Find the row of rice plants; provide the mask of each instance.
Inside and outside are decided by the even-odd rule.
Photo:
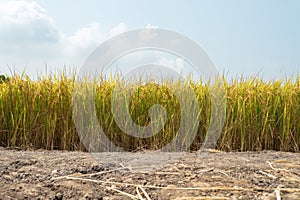
[[[182,114],[180,103],[182,99],[174,94],[174,90],[180,91],[181,85],[190,86],[196,94],[199,107],[199,124],[196,136],[191,145],[191,150],[196,150],[200,148],[204,141],[210,121],[211,110],[211,99],[209,87],[201,81],[196,82],[191,80],[183,81],[165,81],[160,85],[153,83],[138,86],[133,84],[128,84],[117,78],[106,79],[100,78],[95,87],[95,107],[99,123],[110,140],[128,150],[136,150],[141,148],[152,149],[158,149],[169,143],[176,135],[179,129]],[[217,149],[229,151],[236,150],[242,151],[253,150],[270,150],[299,151],[300,147],[300,75],[293,80],[278,80],[265,82],[258,78],[239,79],[229,82],[223,79],[226,93],[226,116],[224,126],[217,145]],[[87,150],[81,143],[75,127],[72,104],[72,93],[75,87],[75,76],[69,77],[63,72],[60,76],[53,74],[34,81],[25,76],[20,77],[15,75],[8,80],[0,84],[0,145],[7,147],[36,148],[71,150]],[[165,108],[166,114],[166,121],[160,132],[154,136],[147,138],[136,138],[125,133],[116,122],[112,113],[112,96],[115,85],[120,84],[128,88],[133,87],[134,92],[131,98],[127,99],[126,105],[132,119],[138,126],[146,126],[150,124],[149,110],[155,103]],[[81,121],[80,123],[89,123],[82,119],[76,119]],[[92,128],[85,125],[87,129]],[[126,89],[121,91],[126,93]],[[196,126],[184,128],[188,129]]]

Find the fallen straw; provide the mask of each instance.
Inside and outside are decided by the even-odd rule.
[[[187,188],[181,187],[167,187],[148,185],[142,185],[129,183],[109,181],[97,180],[90,179],[77,177],[65,176],[60,176],[62,177],[58,177],[51,179],[54,180],[66,179],[73,180],[86,181],[96,183],[100,183],[114,185],[132,186],[134,187],[159,189],[174,190],[195,190],[210,191],[214,190],[219,191],[263,191],[274,192],[275,189],[278,189],[276,188],[268,188],[254,187],[250,188],[230,187],[223,187],[219,186],[215,187],[185,187]],[[286,192],[300,192],[300,188],[282,188],[279,190]]]

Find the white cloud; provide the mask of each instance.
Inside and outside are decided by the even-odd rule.
[[[98,45],[104,40],[104,36],[101,30],[101,27],[99,23],[95,22],[90,24],[86,27],[81,28],[74,33],[74,34],[70,36],[64,35],[61,36],[61,41],[62,49],[64,49],[64,55],[70,56],[86,52],[88,53],[94,48]]]
[[[123,23],[121,23],[117,26],[111,29],[111,30],[108,35],[108,37],[112,37],[125,31],[126,29],[126,24],[122,22]]]
[[[157,26],[152,25],[150,24],[146,24],[148,25],[144,28],[153,28],[157,29],[159,27]]]
[[[1,2],[0,5],[0,14],[1,18],[0,19],[1,23],[6,22],[10,24],[18,24],[31,23],[32,21],[39,20],[52,21],[46,14],[46,10],[41,7],[35,2],[17,1],[7,1],[5,2]]]
[[[48,15],[45,9],[40,6],[37,2],[29,2],[21,0],[19,1],[8,1],[0,2],[0,65],[14,65],[17,67],[23,68],[27,63],[29,67],[33,63],[37,64],[38,63],[44,66],[46,62],[49,66],[50,64],[63,66],[64,64],[74,66],[80,66],[81,62],[87,57],[89,53],[108,37],[126,31],[126,23],[121,23],[105,34],[102,31],[101,25],[97,22],[93,22],[85,27],[80,28],[73,34],[67,35],[58,30],[53,19]]]
[[[33,43],[56,42],[59,40],[59,35],[57,30],[55,29],[53,19],[46,15],[46,11],[35,2],[17,1],[9,1],[0,3],[0,40],[2,45],[9,44],[9,45],[13,42],[20,44]]]
[[[185,61],[181,58],[172,59],[164,57],[163,57],[156,63],[158,64],[169,67],[175,70],[176,72],[181,73],[184,67],[184,63]]]
[[[153,39],[157,37],[157,33],[152,29],[143,29],[139,31],[139,39],[142,41],[148,41]]]

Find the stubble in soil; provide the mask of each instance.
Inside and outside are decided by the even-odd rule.
[[[32,151],[22,151],[0,148],[0,199],[127,199],[252,199],[300,199],[300,153],[276,152],[272,151],[252,152],[216,152],[212,151],[205,157],[197,157],[195,153],[190,153],[174,163],[168,164],[156,171],[135,171],[117,162],[113,163],[103,162],[94,158],[88,153],[38,150]]]

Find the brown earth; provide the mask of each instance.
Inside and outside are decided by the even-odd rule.
[[[300,199],[300,153],[276,152],[272,151],[252,152],[232,152],[228,153],[211,151],[206,157],[200,158],[191,153],[174,163],[166,165],[162,169],[155,171],[134,172],[121,165],[111,163],[102,163],[93,158],[90,154],[82,152],[46,151],[45,150],[25,151],[0,148],[0,199],[248,199]]]

